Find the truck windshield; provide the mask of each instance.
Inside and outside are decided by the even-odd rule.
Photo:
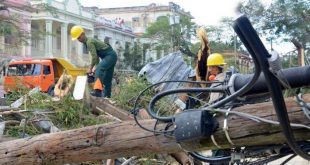
[[[15,65],[10,65],[8,68],[8,70],[7,75],[10,76],[31,76],[40,75],[41,73],[41,64],[13,64]]]

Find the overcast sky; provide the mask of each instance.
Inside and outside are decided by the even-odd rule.
[[[177,4],[186,11],[190,12],[195,18],[193,21],[199,25],[217,25],[221,19],[221,18],[226,17],[231,17],[235,18],[239,15],[235,10],[236,6],[243,0],[79,0],[82,5],[87,7],[91,6],[95,6],[99,8],[127,7],[132,6],[141,6],[148,5],[152,3],[160,4],[164,5],[168,5],[170,1]],[[285,43],[273,43],[274,49],[281,53],[285,53],[294,49],[294,46],[290,43]],[[270,49],[270,43],[263,39],[262,40],[268,50]],[[265,3],[268,3],[272,0],[261,0]]]
[[[177,4],[186,11],[188,11],[195,17],[194,22],[200,25],[215,25],[223,17],[236,17],[235,8],[240,0],[184,0],[79,0],[83,6],[96,6],[100,8],[124,7],[133,6],[139,6],[148,5],[152,3],[167,5],[171,1]]]

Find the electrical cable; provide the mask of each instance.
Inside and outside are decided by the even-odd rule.
[[[175,80],[170,80],[168,81],[164,81],[160,82],[150,85],[140,92],[136,98],[134,102],[134,106],[131,112],[133,114],[135,122],[136,122],[139,127],[147,131],[156,133],[160,134],[165,133],[169,133],[174,131],[172,130],[158,131],[149,129],[142,126],[139,122],[137,118],[138,113],[139,109],[137,108],[138,102],[140,98],[144,93],[145,92],[151,88],[155,86],[159,85],[163,83],[170,83],[177,82],[186,83],[203,84],[210,84],[215,82],[201,82],[193,81]],[[219,81],[217,82],[214,83],[224,83]]]
[[[203,109],[198,109],[201,110],[205,110],[213,112],[217,112],[233,114],[250,119],[257,122],[263,122],[276,125],[280,125],[281,124],[277,121],[270,120],[259,117],[245,113],[236,111],[232,111],[217,109],[213,109],[205,108]],[[299,128],[303,128],[310,129],[310,126],[304,125],[305,124],[290,123],[291,126]],[[199,110],[197,109],[188,109],[191,110]]]
[[[309,107],[308,103],[305,102],[302,98],[301,93],[297,94],[295,95],[297,96],[295,96],[298,103],[302,108],[301,108],[303,111],[306,117],[310,120],[310,105]]]
[[[260,75],[261,71],[261,69],[257,59],[254,55],[253,57],[252,55],[254,64],[255,71],[253,77],[246,85],[241,88],[236,92],[220,101],[215,103],[209,107],[216,108],[220,107],[229,102],[235,99],[243,94],[253,87],[255,83],[258,79]],[[247,42],[244,42],[244,44],[247,48],[250,53],[250,54],[254,54],[254,52],[250,46],[249,46]],[[207,159],[202,155],[198,155],[200,154],[196,153],[197,158],[203,161],[205,159]],[[238,36],[243,39],[245,38],[242,36]],[[235,29],[235,31],[240,31],[239,29]],[[190,154],[192,153],[190,152],[189,152]]]
[[[284,165],[292,159],[298,155],[294,154],[292,155],[280,164],[280,165]]]
[[[252,79],[244,86],[236,92],[231,95],[228,97],[210,106],[213,108],[217,108],[229,102],[234,99],[235,99],[240,96],[246,92],[254,86],[256,81],[257,81],[259,77],[261,72],[261,68],[256,57],[252,55],[253,60],[254,64],[255,71]],[[254,54],[254,52],[250,46],[249,46],[247,42],[243,42],[243,43],[246,47],[250,54]],[[243,36],[239,36],[240,39],[243,40],[244,40],[244,38]],[[239,29],[235,29],[236,33],[238,32],[236,31],[240,31]]]
[[[255,71],[253,77],[246,85],[241,88],[236,92],[220,101],[215,103],[209,107],[216,108],[220,107],[227,103],[235,99],[243,94],[253,87],[255,83],[258,79],[260,75],[261,71],[260,64],[259,66],[258,61],[256,57],[254,55],[253,59],[255,60],[253,60],[255,68]],[[202,160],[202,161],[208,159],[202,155],[200,155],[197,153],[194,154],[198,157],[196,158]],[[254,53],[251,47],[246,43],[244,43],[251,55],[252,54]],[[241,37],[243,38],[243,36],[238,36]],[[190,154],[192,153],[190,152],[189,152]],[[224,157],[223,159],[225,159]]]
[[[271,96],[276,112],[278,118],[284,135],[288,144],[294,152],[305,159],[310,160],[310,155],[301,150],[297,145],[296,141],[289,123],[290,123],[283,96],[280,84],[276,77],[269,71],[269,65],[267,59],[270,55],[262,43],[247,17],[243,16],[237,19],[234,24],[234,28],[239,37],[242,36],[241,41],[245,43],[249,44],[250,48],[253,48],[255,54],[250,54],[254,57],[257,57],[259,63],[265,76],[268,88],[270,92]]]
[[[164,81],[153,84],[147,87],[139,93],[135,100],[134,106],[133,109],[135,110],[137,107],[137,103],[140,98],[143,94],[145,92],[149,89],[155,86],[159,85],[163,83],[170,83],[177,82],[188,83],[201,84],[205,84],[220,83],[224,83],[220,81],[215,82],[211,82],[207,81],[205,82],[201,81],[203,82],[192,81],[176,80],[170,80],[168,81]]]
[[[203,100],[198,98],[199,97],[189,96],[188,97],[198,101],[202,103],[203,103],[205,104],[201,107],[207,106],[209,103]]]
[[[168,90],[155,95],[151,100],[150,102],[147,110],[150,116],[154,118],[163,122],[173,122],[171,121],[175,118],[171,116],[167,117],[162,117],[155,114],[153,108],[154,110],[155,104],[155,103],[163,97],[171,94],[180,93],[190,93],[207,92],[218,92],[220,93],[225,91],[225,87],[220,87],[216,88],[188,88],[178,89]]]
[[[200,154],[196,152],[189,152],[190,155],[194,158],[198,159],[198,160],[210,163],[214,163],[229,162],[231,160],[231,156],[217,157],[207,157]]]
[[[143,129],[147,131],[152,132],[155,134],[162,134],[174,132],[174,130],[170,130],[160,131],[152,130],[145,127],[140,124],[137,118],[137,115],[134,115],[134,119],[138,126]]]
[[[262,44],[258,37],[253,28],[249,22],[246,17],[241,17],[235,21],[234,29],[252,56],[254,60],[255,68],[255,72],[253,78],[244,86],[236,92],[208,107],[209,108],[218,108],[235,99],[251,89],[259,77],[261,70],[264,74],[267,82],[268,89],[271,91],[271,95],[275,109],[276,109],[277,115],[279,122],[267,120],[265,119],[250,115],[246,115],[238,112],[238,113],[251,119],[257,121],[261,121],[274,124],[280,124],[288,144],[295,153],[299,155],[308,160],[309,160],[310,156],[298,147],[293,135],[292,130],[290,126],[299,127],[310,129],[308,126],[300,124],[289,123],[288,116],[281,88],[279,82],[281,82],[283,86],[290,85],[286,82],[283,82],[278,76],[268,70],[268,63],[267,58],[270,56],[265,48]],[[175,117],[161,117],[154,113],[153,109],[155,105],[156,101],[165,96],[176,93],[193,92],[220,92],[224,93],[227,87],[226,85],[221,88],[192,88],[171,90],[162,92],[154,96],[149,104],[147,111],[149,115],[156,119],[160,121],[167,122],[172,122]],[[150,86],[140,93],[135,102],[134,111],[137,113],[136,104],[141,95],[148,89],[152,87],[165,82],[160,82]],[[218,158],[212,159],[219,161],[225,159],[225,157]],[[165,81],[168,82],[189,82],[191,81]],[[199,158],[203,159],[204,157],[200,155],[198,156],[196,155],[199,160]],[[154,132],[155,130],[146,129],[149,131]],[[193,83],[203,83],[201,82],[191,82]],[[228,113],[237,113],[231,111]],[[162,131],[158,133],[162,133],[166,131]],[[222,111],[220,110],[213,110],[214,111]],[[141,128],[143,127],[139,124],[138,124]],[[214,82],[208,82],[211,83],[216,83]],[[137,120],[135,115],[135,120]],[[263,56],[267,56],[264,58]],[[280,98],[276,98],[280,96]]]
[[[238,23],[238,19],[237,22],[234,26],[234,29],[240,38],[243,42],[246,47],[252,56],[254,60],[253,59],[255,66],[255,72],[253,77],[251,81],[246,84],[247,85],[243,87],[236,92],[222,100],[210,106],[210,107],[215,108],[219,107],[228,102],[236,98],[241,95],[247,91],[252,87],[259,77],[260,71],[261,71],[260,66],[262,66],[263,68],[263,65],[260,62],[259,56],[255,56],[256,54],[254,53],[258,51],[256,50],[254,49],[256,48],[255,46],[253,51],[253,45],[252,47],[251,43],[247,42],[248,39],[246,35],[242,35],[242,30],[244,30],[245,29],[240,29],[237,24]],[[265,71],[266,73],[266,66],[264,66],[263,70],[263,71],[266,76]],[[282,100],[284,100],[282,94]],[[282,91],[281,89],[280,91]],[[270,83],[270,80],[269,81]],[[281,121],[280,122],[281,124]]]

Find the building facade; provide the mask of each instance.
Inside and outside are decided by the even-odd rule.
[[[142,35],[145,34],[147,27],[149,27],[151,23],[153,23],[159,18],[157,17],[165,16],[169,17],[171,25],[177,23],[181,15],[186,16],[192,19],[194,19],[189,12],[185,12],[180,6],[170,1],[168,5],[163,5],[152,3],[150,5],[144,6],[123,7],[115,8],[102,8],[100,9],[96,7],[87,7],[87,10],[95,12],[97,15],[102,16],[108,19],[113,20],[117,20],[128,26],[131,26],[134,34],[139,36],[139,42],[141,42],[143,49],[142,48],[143,58],[143,63],[155,60],[160,58],[164,55],[168,53],[163,50],[161,51],[156,50],[152,45],[158,41],[145,38],[141,38]]]
[[[190,17],[188,18],[193,18],[189,12],[185,12],[180,6],[170,1],[168,5],[162,5],[154,3],[149,4],[151,5],[143,6],[124,7],[116,8],[101,8],[103,9],[93,8],[93,9],[96,13],[97,14],[111,20],[115,19],[119,19],[123,21],[126,25],[130,26],[133,28],[133,32],[138,35],[142,35],[144,34],[147,27],[152,23],[156,21],[158,17],[163,16],[167,16],[173,18],[172,16],[177,16],[184,15]]]
[[[75,25],[79,25],[83,27],[87,36],[94,36],[94,31],[95,17],[93,13],[89,12],[83,10],[78,0],[66,0],[62,1],[50,0],[32,0],[31,3],[32,7],[36,10],[32,12],[31,25],[32,32],[31,49],[31,57],[61,57],[67,59],[76,64],[79,64],[88,59],[87,51],[83,48],[83,46],[80,42],[71,40],[70,29]]]
[[[26,44],[19,43],[13,48],[12,40],[14,41],[12,35],[0,35],[0,54],[4,55],[5,54],[22,57],[33,57],[37,58],[48,57],[62,57],[77,65],[81,66],[88,65],[90,57],[86,48],[80,42],[71,40],[70,29],[75,25],[79,25],[83,27],[87,36],[90,37],[96,37],[101,40],[105,40],[109,41],[112,47],[117,50],[121,50],[126,43],[130,43],[132,44],[135,37],[130,27],[118,23],[113,20],[109,20],[101,17],[96,16],[94,12],[85,10],[81,5],[78,0],[5,0],[3,4],[9,8],[10,13],[0,13],[2,15],[7,15],[8,17],[12,17],[12,13],[20,15],[18,27],[21,27],[21,30],[27,33]],[[4,27],[1,24],[0,27]]]
[[[0,11],[1,20],[0,23],[0,54],[2,57],[17,56],[28,56],[31,54],[31,50],[28,44],[30,41],[30,36],[28,35],[31,31],[31,13],[32,11],[31,6],[28,0],[4,0],[0,5],[6,8],[6,9]]]
[[[124,55],[125,47],[128,46],[131,48],[133,46],[134,40],[137,36],[133,33],[132,28],[124,24],[123,22],[115,20],[111,20],[104,18],[106,17],[98,16],[96,20],[95,29],[95,38],[97,38],[100,40],[110,44],[114,49],[118,55],[119,58],[118,63],[121,63],[124,59]]]

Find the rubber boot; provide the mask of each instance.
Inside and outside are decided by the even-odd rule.
[[[102,90],[96,89],[92,91],[89,93],[93,96],[98,97],[103,97]]]

